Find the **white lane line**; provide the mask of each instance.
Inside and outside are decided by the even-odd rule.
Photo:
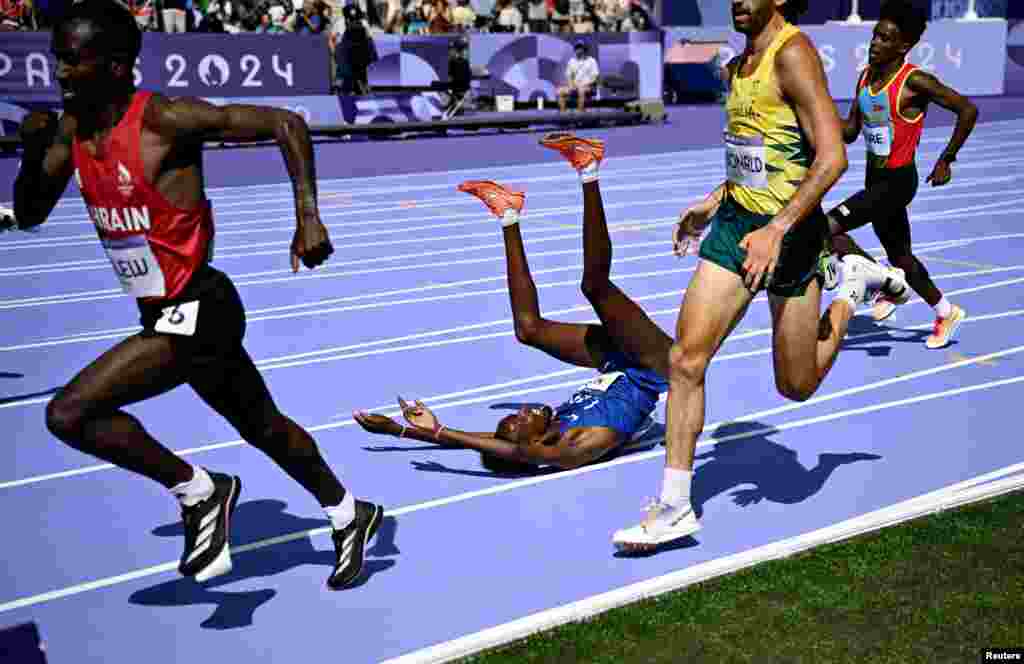
[[[101,269],[106,270],[110,269],[109,259],[104,258],[48,263],[27,264],[18,266],[0,267],[0,276],[23,276],[50,273]],[[349,244],[338,244],[339,235],[332,235],[332,243],[337,253],[348,249],[423,243],[437,240],[449,242],[480,238],[495,238],[501,236],[493,230],[484,232]],[[217,250],[215,261],[273,255],[282,256],[281,241],[240,244]],[[543,243],[572,239],[579,240],[578,223],[572,227],[578,232],[569,235],[561,225],[548,225],[523,229],[523,237],[528,247]],[[486,224],[474,221],[384,230],[340,236],[340,238],[385,235],[401,235],[406,237],[424,230],[435,230],[442,227],[476,224],[482,226]],[[677,221],[678,215],[662,217],[638,219],[608,224],[610,233],[624,232],[638,226],[660,227]],[[504,247],[503,243],[488,243],[448,249],[430,249],[431,255],[462,253],[489,248]],[[386,262],[423,256],[423,251],[414,254],[391,254],[356,259],[360,263]],[[288,272],[284,268],[248,274],[269,275],[280,275]],[[330,263],[318,269],[337,269]],[[246,251],[252,249],[265,249],[269,247],[274,249],[269,251]],[[343,266],[346,259],[340,259]]]
[[[445,175],[469,174],[477,178],[490,174],[501,174],[486,179],[515,179],[519,181],[528,175],[535,175],[538,169],[545,170],[565,171],[565,163],[556,158],[549,161],[449,171],[432,171],[376,176],[332,178],[318,179],[320,190],[333,194],[355,197],[452,186],[454,180],[443,180]],[[659,168],[684,169],[688,168],[705,169],[711,166],[721,166],[720,147],[707,147],[645,155],[611,157],[605,161],[605,175],[627,175],[637,169],[627,165],[635,161],[642,161],[646,164],[663,160],[669,162]],[[961,155],[982,154],[993,150],[1002,155],[1019,142],[1001,140],[995,143],[984,142],[986,138],[1020,135],[1024,130],[985,131],[986,125],[980,124],[976,127],[973,140],[961,150]],[[282,182],[207,188],[208,195],[217,202],[232,200],[236,194],[240,198],[252,197],[251,191],[270,188],[285,189],[279,195],[290,195],[292,186],[290,182]],[[940,147],[949,141],[942,127],[927,127],[918,154],[924,161],[940,153],[926,146],[934,144]],[[72,205],[84,211],[84,203],[78,196],[68,196],[58,202],[58,211]],[[441,178],[445,183],[425,185],[410,184],[408,180],[416,178]],[[866,152],[859,143],[848,151],[852,158],[859,158]],[[351,185],[391,181],[395,183],[374,188],[360,188]],[[559,179],[571,179],[571,175],[559,172],[553,177]],[[333,190],[332,182],[350,187],[342,190]],[[706,161],[695,162],[694,158],[708,157]],[[522,177],[514,174],[521,170],[526,172]]]
[[[503,274],[493,277],[387,291],[342,298],[335,298],[291,305],[250,310],[247,315],[248,322],[323,315],[361,309],[417,304],[437,300],[433,297],[393,300],[369,305],[326,308],[327,304],[359,301],[364,299],[397,295],[506,279]],[[138,326],[84,332],[52,338],[0,347],[0,352],[7,352],[105,340],[119,338],[141,330]],[[1024,268],[1023,265],[938,275],[932,275],[933,279],[956,278],[1008,272]],[[659,276],[676,273],[681,274],[693,271],[693,266],[662,271],[618,274],[614,275],[614,279],[620,280]],[[475,295],[489,295],[506,293],[507,289],[498,288],[480,291],[471,291],[453,294],[457,298]],[[965,243],[989,239],[982,237],[946,242],[935,245],[935,250],[961,246]],[[578,285],[576,279],[536,284],[538,289]],[[572,269],[580,269],[581,265],[534,271],[535,275]],[[930,247],[923,245],[918,254],[926,254]],[[487,323],[494,325],[507,322],[507,318]],[[1015,237],[1021,234],[1010,234],[1006,236],[993,236],[992,240],[1001,237]],[[422,336],[434,336],[436,331],[424,332]],[[551,312],[552,315],[573,310],[569,309],[562,312]],[[281,315],[282,311],[292,312]]]
[[[455,213],[447,212],[436,213],[436,208],[428,214],[398,206],[373,210],[380,213],[402,211],[411,212],[410,216],[398,217],[394,214],[389,214],[379,219],[366,219],[350,223],[334,223],[329,221],[346,215],[321,211],[321,217],[326,227],[332,230],[349,230],[372,226],[386,225],[406,227],[428,221],[463,220],[482,223],[487,222],[486,212],[479,210]],[[294,233],[294,219],[285,211],[261,209],[252,212],[263,216],[270,214],[281,214],[283,218],[266,228],[236,228],[245,225],[265,225],[269,222],[264,220],[247,224],[226,222],[217,224],[217,237],[243,236],[248,238],[257,233],[277,233],[290,235]],[[94,232],[75,235],[66,235],[25,240],[12,240],[0,244],[0,250],[11,251],[19,249],[94,246],[99,243]],[[606,210],[688,202],[693,199],[693,194],[685,194],[685,188],[677,188],[678,194],[665,198],[634,197],[622,201],[606,200],[604,206]],[[539,208],[530,212],[528,219],[532,221],[560,215],[577,214],[583,211],[582,203]],[[328,210],[331,206],[320,206]],[[648,187],[633,187],[639,189]]]
[[[445,242],[495,236],[492,232],[458,234],[454,235],[425,236],[419,231],[433,231],[442,228],[476,225],[481,222],[477,218],[463,221],[438,223],[422,226],[406,226],[353,233],[333,234],[332,239],[337,253],[357,248],[411,244],[421,245],[425,242]],[[109,261],[105,258],[0,267],[0,276],[23,276],[61,272],[103,270],[109,269]],[[945,202],[960,198],[991,197],[990,192],[978,191],[974,181],[967,180],[948,185],[938,190],[928,190],[918,195],[910,212],[916,217],[918,209],[934,201]],[[227,245],[217,252],[216,259],[221,260],[282,254],[281,241],[269,241]],[[524,229],[524,235],[531,245],[536,243],[578,238],[578,234],[540,237],[557,231],[558,227],[547,224],[541,227]],[[663,222],[675,223],[676,215],[656,219],[627,221],[609,224],[610,231],[615,232],[627,226],[641,224],[659,225]],[[343,243],[344,240],[379,236],[384,235],[401,235],[404,239],[367,242]],[[501,247],[500,243],[435,251],[431,254],[459,253],[478,250],[484,247]],[[409,256],[389,255],[370,259],[359,259],[361,263],[398,260]],[[846,194],[827,201],[824,206],[828,210],[844,200]],[[1021,179],[1023,175],[984,180],[989,185],[1005,180]],[[999,195],[1024,194],[1024,189],[1000,190]],[[950,194],[949,189],[968,188],[976,190],[960,194]],[[287,270],[273,270],[265,274],[286,274]],[[93,246],[98,250],[98,243],[85,241],[82,246]],[[232,224],[218,222],[218,229]],[[320,269],[330,269],[334,266],[329,264]],[[578,224],[565,225],[575,229]],[[275,230],[286,230],[282,225]],[[253,249],[265,249],[262,251],[248,251]],[[409,240],[408,235],[418,236]]]
[[[315,272],[294,274],[286,270],[277,270],[255,274],[279,274],[284,276],[262,279],[246,279],[247,275],[241,274],[233,276],[236,286],[242,287],[275,283],[294,283],[306,279],[330,279],[386,272],[405,269],[421,269],[425,267],[437,267],[446,268],[450,265],[504,261],[504,254],[489,258],[469,259],[462,261],[443,261],[425,264],[396,266],[384,268],[372,268],[365,270],[334,270],[329,267]],[[37,297],[0,300],[0,309],[79,302],[84,300],[115,299],[125,297],[120,289],[105,289],[93,291],[76,292]],[[980,210],[998,206],[1006,207],[1004,202],[976,206],[972,206],[916,216],[915,222],[931,221],[960,220],[977,216],[989,217],[1003,213],[1018,214],[1017,210],[1002,211],[998,210],[984,212]],[[639,246],[643,243],[635,243],[627,245],[619,245],[620,248],[628,246]],[[653,242],[645,244],[653,246],[659,243]]]
[[[496,255],[479,258],[439,261],[362,269],[323,271],[277,278],[255,278],[231,277],[237,287],[278,283],[300,283],[307,280],[332,279],[413,270],[420,270],[433,267],[449,269],[456,266],[483,264],[498,262]],[[119,289],[105,289],[94,291],[85,291],[49,296],[0,300],[0,310],[64,304],[107,299],[131,299]],[[409,290],[431,290],[456,286],[506,279],[504,274],[484,278],[413,287]],[[672,255],[671,250],[654,253],[616,258],[615,264],[658,258]],[[562,250],[532,253],[535,257],[567,256],[583,254],[582,247]],[[666,247],[664,240],[621,244],[619,248]],[[567,266],[537,270],[535,274],[579,269],[583,264],[574,264]],[[284,305],[285,309],[301,308],[318,306],[319,302],[315,300],[295,305]],[[379,297],[373,293],[365,293],[359,296],[349,296],[364,299]]]
[[[483,630],[386,660],[381,664],[438,664],[469,656],[564,624],[583,621],[616,608],[678,590],[717,577],[727,575],[763,562],[789,557],[822,545],[841,541],[913,519],[1012,492],[1024,486],[1024,464],[1012,464],[955,484],[797,536],[776,541],[592,596],[554,608],[545,610]]]
[[[587,380],[581,378],[559,383],[528,387],[494,394],[493,390],[522,385],[542,380],[593,371],[585,368],[571,368],[530,377],[444,394],[425,397],[420,399],[435,411],[515,396],[578,386]],[[901,377],[877,381],[883,384],[890,384],[984,362],[1019,352],[1021,346],[944,364],[938,367],[912,372]],[[0,490],[30,485],[52,480],[68,478],[114,468],[111,464],[98,464],[62,471],[0,482]],[[755,418],[806,407],[873,388],[875,382],[866,387],[860,386],[812,398],[804,402],[788,403],[782,406],[754,413],[746,417]],[[175,451],[178,456],[184,456],[244,445],[244,440],[234,440]],[[711,361],[715,363],[769,354],[771,347],[717,356]],[[1000,319],[1024,314],[1024,308],[1004,312],[969,317],[964,323],[973,323]],[[307,427],[307,431],[314,433],[354,425],[355,421],[350,418],[339,422],[333,422]],[[863,340],[888,335],[891,329],[847,336],[847,340]],[[734,335],[726,343],[771,333],[770,328]],[[400,415],[400,411],[390,404],[368,409],[392,416]],[[903,329],[929,329],[931,324],[927,323]],[[724,423],[706,424],[705,432],[711,431]],[[30,403],[45,403],[48,399],[34,400]],[[481,393],[487,393],[469,398],[456,398]]]
[[[602,464],[541,476],[512,481],[488,488],[406,506],[386,511],[389,516],[395,517],[463,502],[477,498],[504,493],[529,486],[540,484],[656,457],[664,453],[660,450],[632,455]],[[1024,375],[1011,378],[987,382],[873,405],[780,424],[770,429],[771,434],[853,416],[883,411],[887,409],[1016,384],[1024,381]],[[21,598],[0,604],[0,613],[33,606],[173,570],[177,569],[178,561],[170,561],[130,572],[95,580]],[[300,539],[327,534],[331,528],[323,527],[296,532],[235,547],[233,551],[238,554]],[[726,437],[732,441],[765,434],[764,429]],[[707,441],[707,445],[724,439]]]

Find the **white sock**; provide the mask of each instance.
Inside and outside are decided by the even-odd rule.
[[[182,505],[191,507],[208,498],[213,495],[215,488],[212,479],[206,470],[197,466],[193,466],[193,478],[190,480],[177,485],[170,489],[171,493],[177,498]]]
[[[939,302],[933,307],[938,317],[945,319],[949,317],[952,313],[952,303],[943,295]]]
[[[598,167],[599,163],[595,161],[590,164],[579,171],[581,184],[596,181],[598,180]]]
[[[689,502],[690,498],[691,484],[693,472],[689,470],[684,470],[665,467],[664,469],[662,493],[661,494],[661,501],[666,504],[677,505],[683,502]]]
[[[836,292],[835,300],[843,300],[849,303],[851,308],[855,313],[859,302],[863,299],[864,285],[859,279],[845,279],[840,285]]]
[[[351,491],[347,491],[341,502],[336,506],[323,508],[331,523],[334,530],[340,530],[351,524],[355,517],[355,500]]]
[[[500,220],[501,226],[506,227],[519,223],[519,212],[512,208],[506,210]]]

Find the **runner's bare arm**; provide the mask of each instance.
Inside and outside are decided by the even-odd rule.
[[[906,84],[909,89],[917,95],[924,98],[928,102],[933,102],[945,109],[951,111],[957,115],[957,123],[950,141],[942,154],[954,158],[973,130],[978,116],[978,110],[976,105],[953,89],[940,82],[934,75],[917,69],[908,77]]]
[[[734,56],[724,65],[720,69],[719,75],[727,90],[731,84],[732,78],[735,72],[735,68],[740,65],[741,57],[739,56]]]
[[[470,439],[495,439],[494,433],[488,432],[467,432],[438,426],[439,430],[436,434],[432,429],[411,424],[405,425],[388,416],[361,411],[356,411],[352,414],[356,422],[365,430],[371,433],[389,435],[433,443],[440,446],[455,447],[473,447],[462,443],[468,441],[474,444]]]
[[[353,416],[363,429],[372,433],[384,434],[431,443],[441,446],[468,449],[489,454],[508,461],[537,465],[551,465],[563,468],[574,468],[596,460],[613,448],[618,443],[618,434],[608,428],[594,427],[571,429],[564,434],[549,431],[526,446],[497,437],[491,432],[466,432],[445,427],[436,432],[422,427],[402,425],[387,416],[358,412]]]
[[[68,115],[58,120],[56,113],[37,111],[26,116],[19,131],[23,145],[23,155],[20,169],[14,184],[14,215],[19,228],[28,228],[36,226],[44,222],[65,190],[74,170],[71,154],[73,122]]]
[[[537,441],[524,448],[523,453],[528,457],[546,458],[546,461],[533,461],[533,463],[544,463],[564,469],[573,469],[592,463],[603,457],[619,443],[620,434],[608,427],[581,427],[568,430],[552,443]]]
[[[673,248],[676,256],[682,257],[692,253],[696,254],[699,250],[699,238],[717,211],[724,197],[727,184],[723,182],[703,200],[680,213],[679,219],[673,231]]]
[[[604,427],[573,428],[563,434],[548,432],[526,444],[522,445],[496,437],[491,434],[477,434],[443,429],[438,436],[439,444],[476,450],[510,461],[535,465],[548,465],[566,469],[575,468],[592,462],[603,456],[618,443],[618,434],[612,430]],[[435,439],[433,432],[418,427],[414,433],[411,427],[404,437],[413,437],[419,440],[431,441]]]
[[[842,124],[841,126],[843,139],[846,144],[852,144],[857,140],[862,129],[862,119],[858,102],[855,96],[846,119],[841,120]]]
[[[776,61],[776,72],[782,95],[792,103],[801,127],[807,137],[814,157],[810,167],[792,199],[775,217],[772,224],[785,232],[807,217],[811,211],[820,205],[823,197],[848,168],[848,164],[839,115],[834,102],[829,93],[823,67],[818,53],[808,38],[801,34],[789,40],[779,51]]]
[[[316,206],[315,160],[308,126],[302,116],[288,110],[264,106],[237,104],[218,106],[198,98],[181,98],[172,100],[156,94],[146,109],[146,126],[171,140],[194,141],[218,141],[241,142],[268,140],[276,140],[282,151],[288,171],[297,193]]]
[[[156,94],[146,109],[146,126],[171,141],[191,141],[218,140],[238,142],[273,139],[279,145],[293,186],[296,208],[297,229],[292,244],[292,269],[297,272],[300,259],[309,269],[323,263],[333,251],[326,229],[320,221],[318,209],[314,153],[308,127],[302,116],[287,110],[264,106],[233,104],[218,106],[197,98],[183,98],[172,100]]]

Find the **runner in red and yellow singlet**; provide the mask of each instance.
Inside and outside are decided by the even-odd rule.
[[[916,151],[920,141],[928,105],[933,102],[957,114],[957,124],[952,136],[927,179],[934,186],[942,186],[951,179],[950,165],[973,128],[978,114],[975,105],[928,73],[906,61],[908,54],[921,38],[926,27],[925,11],[906,0],[890,0],[882,6],[880,19],[875,27],[869,53],[868,67],[858,81],[856,98],[843,125],[844,141],[852,144],[862,132],[868,149],[865,188],[839,205],[828,214],[833,247],[838,255],[860,251],[850,244],[846,232],[871,223],[892,266],[904,271],[907,283],[937,312],[933,332],[925,341],[928,348],[940,348],[949,344],[966,313],[943,296],[918,258],[913,254],[907,209],[917,192],[919,177],[916,164]],[[885,320],[897,306],[882,294],[876,303],[873,312],[876,320]]]

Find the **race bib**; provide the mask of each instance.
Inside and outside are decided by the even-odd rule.
[[[597,377],[583,386],[584,390],[596,392],[606,392],[614,383],[625,375],[623,372],[611,372],[602,374]]]
[[[754,189],[768,189],[765,151],[762,137],[741,137],[726,133],[725,137],[727,178],[731,183]]]
[[[154,327],[155,331],[170,334],[185,336],[191,336],[195,334],[198,316],[199,302],[193,301],[163,308],[161,317],[157,321]]]
[[[125,238],[115,239],[103,238],[102,244],[125,293],[137,298],[148,297],[161,297],[166,295],[164,275],[144,235],[133,235]]]
[[[871,125],[865,124],[863,131],[868,152],[876,156],[886,157],[890,156],[892,139],[891,138],[891,129],[888,124],[876,125]]]

